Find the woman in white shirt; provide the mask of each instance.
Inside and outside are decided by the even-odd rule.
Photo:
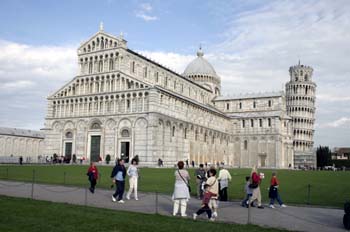
[[[134,159],[132,159],[131,164],[128,168],[127,170],[127,174],[129,177],[129,190],[126,196],[126,197],[129,201],[130,199],[131,194],[134,190],[134,194],[135,200],[138,200],[137,189],[138,183],[139,171],[137,167],[137,161]]]
[[[175,181],[174,192],[172,198],[174,202],[173,215],[176,216],[178,212],[179,208],[180,208],[181,215],[182,217],[186,217],[187,215],[186,214],[187,202],[190,198],[189,187],[188,188],[190,178],[187,170],[184,170],[184,163],[183,161],[179,161],[177,165],[179,167],[178,168],[175,172]]]

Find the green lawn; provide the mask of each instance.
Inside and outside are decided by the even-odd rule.
[[[280,183],[280,193],[282,198],[286,204],[306,204],[308,201],[308,185],[311,184],[310,193],[310,204],[328,206],[341,207],[345,201],[350,199],[350,172],[312,171],[277,170],[278,176]],[[9,165],[11,166],[0,166],[0,179],[7,179],[25,181],[32,181],[33,177],[33,170],[35,170],[35,181],[43,183],[62,184],[70,185],[87,186],[88,184],[86,173],[88,166],[76,166],[68,165],[28,166]],[[174,178],[174,169],[156,168],[141,168],[141,177],[139,183],[139,190],[146,192],[153,192],[157,191],[163,193],[171,194],[173,190]],[[236,200],[242,198],[244,194],[243,189],[245,181],[245,176],[250,174],[250,169],[229,169],[233,178],[228,190],[230,199]],[[110,175],[112,168],[111,166],[98,166],[101,176],[97,186],[98,188],[109,188],[111,182]],[[272,170],[262,170],[265,174],[265,179],[262,184],[261,190],[263,198],[263,201],[267,202],[268,188]],[[193,195],[195,190],[194,169],[190,169],[191,176],[193,177],[191,182]]]
[[[264,231],[269,231],[273,232],[282,230],[264,228],[252,225],[242,225],[217,223],[202,221],[194,221],[190,219],[185,219],[165,216],[125,212],[118,211],[58,203],[6,197],[0,196],[0,231],[4,231],[8,232],[17,231],[35,232],[40,231],[60,232],[67,231],[85,232],[90,231],[115,231],[126,232],[143,231],[147,232],[160,231],[179,231],[183,232],[190,231],[246,231],[251,232]]]

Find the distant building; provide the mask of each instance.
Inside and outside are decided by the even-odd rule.
[[[332,160],[350,160],[350,147],[336,147],[332,153]]]
[[[0,159],[5,159],[13,156],[15,161],[19,156],[23,156],[23,161],[33,162],[37,161],[39,155],[43,155],[44,143],[44,133],[40,131],[26,130],[25,129],[11,128],[0,127]],[[6,160],[0,160],[2,162],[6,162]]]
[[[213,67],[204,57],[204,52],[200,48],[196,57],[186,68],[183,74],[179,74],[135,52],[127,47],[127,41],[122,36],[114,36],[105,32],[101,25],[100,30],[78,48],[79,74],[48,97],[48,111],[45,121],[45,154],[50,156],[55,153],[69,158],[74,154],[92,161],[103,159],[109,154],[114,158],[123,158],[128,162],[133,156],[138,155],[142,165],[152,166],[161,158],[166,166],[172,166],[179,160],[193,160],[196,164],[205,162],[213,164],[219,162],[238,167],[249,167],[256,165],[260,167],[285,168],[296,166],[315,166],[315,154],[312,150],[313,145],[315,102],[315,85],[312,81],[313,68],[299,64],[290,68],[290,81],[286,85],[286,92],[260,93],[225,97],[221,95],[221,79]]]

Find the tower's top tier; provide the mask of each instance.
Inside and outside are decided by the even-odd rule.
[[[299,64],[294,66],[291,66],[289,69],[290,77],[292,82],[311,82],[312,80],[313,69],[311,66],[301,65],[299,60]]]

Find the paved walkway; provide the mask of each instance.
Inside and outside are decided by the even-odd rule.
[[[60,202],[104,208],[153,214],[157,212],[162,215],[171,215],[172,209],[172,204],[171,197],[167,195],[151,193],[139,193],[139,201],[131,200],[127,201],[123,204],[115,203],[111,201],[112,190],[101,189],[97,189],[95,194],[91,194],[88,190],[83,188],[54,185],[35,184],[20,182],[4,181],[0,181],[0,195],[30,198],[55,202]],[[273,209],[267,208],[263,209],[251,208],[250,212],[251,218],[251,223],[257,225],[297,231],[328,232],[345,231],[342,222],[344,211],[339,209],[333,209],[289,206],[286,208],[279,208]],[[219,202],[218,221],[222,221],[232,223],[246,224],[248,220],[248,209],[241,207],[238,202]],[[197,210],[200,205],[200,201],[193,198],[189,202],[187,212],[189,218]]]

